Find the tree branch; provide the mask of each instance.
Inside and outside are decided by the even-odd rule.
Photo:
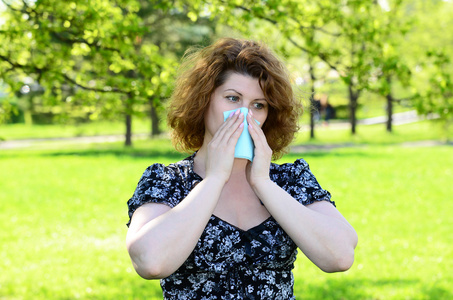
[[[321,27],[317,27],[313,25],[309,26],[305,26],[300,23],[299,20],[298,20],[293,17],[290,18],[298,25],[302,32],[303,31],[309,29],[318,31],[324,33],[333,37],[339,37],[342,35],[339,33],[333,33],[328,31]]]
[[[60,41],[65,43],[71,45],[79,43],[84,43],[90,46],[100,50],[104,50],[121,53],[120,52],[120,50],[116,48],[110,47],[104,47],[99,45],[95,42],[90,43],[85,39],[81,38],[77,39],[74,39],[66,38],[62,36],[57,32],[51,31],[50,34],[54,37]]]
[[[338,71],[337,67],[330,63],[327,59],[327,55],[323,53],[319,52],[320,53],[315,53],[307,48],[302,46],[296,42],[293,38],[289,37],[286,38],[297,48],[313,56],[317,56],[324,62],[332,69],[338,72]],[[292,18],[299,26],[302,31],[308,28],[319,30],[323,32],[337,37],[341,35],[338,34],[334,34],[326,31],[314,26],[308,27],[303,26],[298,22]],[[278,25],[278,22],[268,17],[264,16],[256,16],[259,18],[269,22],[270,23],[274,25]],[[237,5],[236,8],[243,10],[250,13],[251,11],[250,9],[243,6],[241,6]]]
[[[66,74],[55,72],[58,74],[68,82],[72,83],[74,85],[86,90],[104,93],[110,93],[129,94],[131,91],[122,90],[115,87],[100,89],[102,88],[96,88],[90,87],[78,82],[70,77]],[[42,73],[50,71],[48,68],[41,68],[31,65],[24,65],[11,61],[11,59],[5,56],[0,54],[0,59],[9,63],[12,67],[7,71],[11,71],[15,69],[21,69],[30,72],[39,74],[41,77]]]
[[[31,65],[23,65],[16,62],[14,62],[9,58],[5,56],[0,54],[0,59],[7,62],[8,63],[12,66],[12,69],[17,69],[28,70],[35,73],[39,73],[44,72],[50,70],[47,68],[41,68]]]
[[[119,89],[115,87],[101,89],[99,88],[94,88],[90,87],[78,82],[67,75],[61,73],[60,75],[67,81],[73,84],[74,85],[86,90],[104,93],[113,93],[126,94],[130,94],[130,91],[127,91]]]
[[[339,72],[336,66],[333,65],[327,60],[326,55],[320,52],[321,53],[315,53],[297,43],[293,38],[289,37],[287,39],[296,47],[301,50],[313,56],[317,56],[324,62],[332,69],[338,72]]]

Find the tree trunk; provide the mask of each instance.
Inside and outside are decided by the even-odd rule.
[[[126,126],[125,142],[125,146],[132,146],[132,119],[131,114],[127,113],[126,114],[125,124]]]
[[[30,126],[34,125],[33,124],[33,118],[31,110],[27,109],[25,109],[23,113],[24,115],[24,121],[25,125]]]
[[[350,104],[349,102],[350,115],[349,113],[351,128],[351,134],[354,135],[356,134],[356,123],[357,125],[356,113],[360,91],[355,91],[351,83],[348,87],[349,92]]]
[[[150,137],[152,138],[159,135],[161,132],[159,128],[159,118],[157,112],[157,110],[154,104],[153,98],[150,98],[149,102],[150,106],[150,110],[151,126],[151,132]]]
[[[24,96],[28,103],[27,107],[24,110],[24,123],[28,126],[32,126],[33,124],[34,103],[33,100],[34,97],[31,95],[29,96]]]
[[[312,95],[310,98],[310,139],[314,139],[315,137],[315,122],[314,118],[315,108],[314,96]]]
[[[391,79],[392,78],[388,77],[386,79],[389,86],[389,90],[386,96],[387,102],[387,116],[386,129],[388,132],[392,132],[392,125],[393,119],[392,121],[393,109],[393,99],[391,85]]]
[[[393,103],[393,97],[391,93],[390,93],[386,95],[387,101],[387,116],[386,129],[388,132],[392,132],[392,127]]]
[[[317,107],[315,104],[315,98],[314,100],[315,92],[315,83],[316,77],[315,77],[313,65],[311,56],[308,58],[309,64],[309,71],[311,79],[311,86],[310,107],[310,139],[314,139],[315,137],[315,109],[317,109]]]

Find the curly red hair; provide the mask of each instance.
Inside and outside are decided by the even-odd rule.
[[[205,133],[204,117],[209,104],[210,98],[215,89],[223,84],[232,72],[253,77],[259,80],[260,86],[269,105],[268,115],[262,129],[266,136],[269,145],[273,151],[273,158],[277,159],[284,154],[299,128],[298,121],[303,108],[296,98],[289,77],[288,71],[280,60],[264,44],[253,41],[228,38],[224,38],[203,49],[186,53],[174,91],[169,102],[167,120],[169,125],[172,129],[172,139],[175,146],[179,151],[196,151],[202,146]]]

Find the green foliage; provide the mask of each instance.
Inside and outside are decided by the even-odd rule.
[[[439,27],[447,32],[451,24],[451,19],[447,12],[451,12],[452,3],[444,1],[300,1],[285,0],[281,1],[210,1],[204,3],[211,14],[235,29],[241,31],[243,35],[265,40],[286,57],[292,60],[296,57],[298,66],[291,69],[295,76],[303,78],[305,82],[316,81],[311,83],[316,89],[325,84],[324,92],[333,86],[329,81],[335,73],[347,87],[350,100],[350,114],[355,116],[355,110],[358,106],[359,98],[368,101],[362,96],[365,91],[371,91],[383,96],[390,95],[393,102],[403,100],[407,102],[414,99],[414,91],[420,86],[417,80],[413,80],[415,70],[420,67],[413,63],[424,61],[424,54],[417,49],[423,49],[429,44],[446,46],[451,44],[451,34],[440,34]],[[307,63],[315,68],[313,78],[309,78]],[[448,104],[441,104],[439,109],[449,111]],[[429,81],[428,85],[436,85],[436,81]],[[237,22],[244,19],[248,22]]]
[[[75,106],[87,108],[86,113],[91,114],[101,111],[104,106],[96,100],[101,99],[105,101],[125,95],[136,98],[143,97],[146,91],[155,88],[146,80],[141,80],[137,85],[135,77],[145,78],[155,74],[155,70],[144,66],[145,61],[158,53],[154,47],[146,57],[136,50],[136,40],[144,34],[143,28],[139,26],[141,20],[136,16],[137,6],[136,1],[124,1],[120,4],[113,5],[107,1],[98,0],[88,3],[84,1],[74,1],[69,3],[49,1],[4,3],[8,6],[8,20],[3,27],[1,39],[7,46],[1,52],[2,64],[7,71],[1,74],[3,78],[13,91],[17,91],[27,77],[44,87],[43,105],[60,105],[66,108],[68,112],[73,112]],[[121,106],[114,106],[117,111],[125,110]],[[114,93],[114,97],[109,96]]]
[[[0,124],[5,123],[6,123],[11,119],[13,115],[18,115],[18,111],[17,106],[16,106],[7,99],[1,98],[0,99]]]
[[[449,130],[449,126],[453,123],[453,73],[452,71],[453,65],[449,56],[445,52],[437,50],[439,51],[429,51],[427,55],[430,60],[424,64],[425,68],[431,69],[429,80],[425,88],[415,95],[416,107],[420,114],[428,115],[433,114],[439,117],[444,124],[445,130],[448,134]]]
[[[412,71],[411,78],[410,95],[414,106],[421,115],[437,115],[444,127],[444,135],[448,138],[453,117],[452,100],[453,89],[452,82],[452,65],[451,58],[453,54],[451,46],[453,42],[453,34],[447,28],[453,27],[453,22],[450,16],[453,9],[453,3],[450,1],[411,1],[406,4],[407,14],[412,14],[416,16],[412,27],[409,31],[406,40],[402,41],[398,51],[404,52],[406,59]]]
[[[451,57],[452,30],[451,1],[366,1],[314,1],[300,0],[264,1],[238,0],[233,1],[207,0],[182,1],[106,0],[58,2],[48,0],[40,1],[2,1],[5,10],[1,12],[4,22],[0,24],[0,76],[17,99],[13,105],[22,113],[25,120],[35,121],[30,115],[58,116],[60,122],[123,118],[124,114],[146,115],[151,104],[161,113],[164,103],[171,91],[178,59],[190,45],[207,45],[216,33],[244,36],[265,41],[289,62],[291,72],[318,91],[327,94],[337,89],[335,81],[340,80],[343,85],[341,92],[349,97],[350,114],[355,116],[355,109],[364,101],[368,101],[365,91],[375,92],[382,96],[391,94],[398,99],[413,100],[420,112],[435,111],[444,115],[451,115],[449,62],[435,65],[433,57],[426,57],[426,49],[436,49],[436,56]],[[38,84],[45,89],[37,93],[20,93],[21,87]],[[3,123],[13,111],[11,105],[3,102],[1,112]],[[314,68],[313,74],[308,74],[310,66]]]
[[[302,56],[306,59],[299,63],[310,66],[297,71],[297,76],[306,78],[305,82],[310,82],[312,91],[329,80],[332,72],[338,76],[348,88],[351,119],[354,134],[356,108],[358,107],[358,99],[363,91],[374,89],[384,94],[389,92],[387,77],[394,76],[407,83],[407,77],[410,72],[401,57],[399,52],[393,50],[393,46],[408,30],[409,18],[399,18],[402,14],[403,8],[400,1],[393,2],[391,7],[385,8],[372,1],[287,1],[233,1],[229,2],[219,1],[212,2],[212,13],[218,15],[230,25],[245,34],[262,37],[266,40],[272,40],[272,45],[278,44],[277,48],[287,57]],[[239,19],[254,20],[247,26],[241,22],[235,22]],[[315,69],[308,78],[307,69]],[[270,24],[274,27],[270,29],[262,24]],[[275,42],[268,36],[277,36]]]
[[[412,78],[411,92],[414,96],[413,103],[419,113],[423,115],[435,114],[439,117],[444,126],[446,137],[451,130],[449,127],[453,120],[453,87],[452,78],[453,78],[451,57],[453,56],[453,51],[451,47],[453,40],[453,34],[449,29],[453,24],[451,13],[453,9],[453,3],[450,1],[414,1],[407,4],[407,10],[416,15],[416,22],[409,32],[407,40],[402,43],[401,52],[403,50],[413,71]]]
[[[41,86],[45,92],[39,97],[34,97],[35,107],[40,113],[53,112],[65,121],[69,118],[82,118],[91,120],[116,118],[135,113],[145,114],[150,103],[158,108],[170,94],[178,59],[186,45],[212,34],[209,30],[200,31],[187,36],[178,33],[179,29],[192,22],[187,18],[183,5],[179,10],[162,3],[134,0],[114,1],[106,0],[59,2],[51,1],[21,2],[4,0],[6,23],[1,25],[0,40],[3,46],[0,51],[0,75],[13,93],[19,91],[28,81]],[[208,28],[207,22],[200,21],[198,26]]]

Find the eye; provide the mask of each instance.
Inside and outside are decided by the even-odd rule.
[[[236,102],[239,101],[239,97],[237,96],[226,96],[225,98],[232,102]]]
[[[260,102],[255,102],[253,105],[254,108],[258,110],[264,109],[266,105]]]

